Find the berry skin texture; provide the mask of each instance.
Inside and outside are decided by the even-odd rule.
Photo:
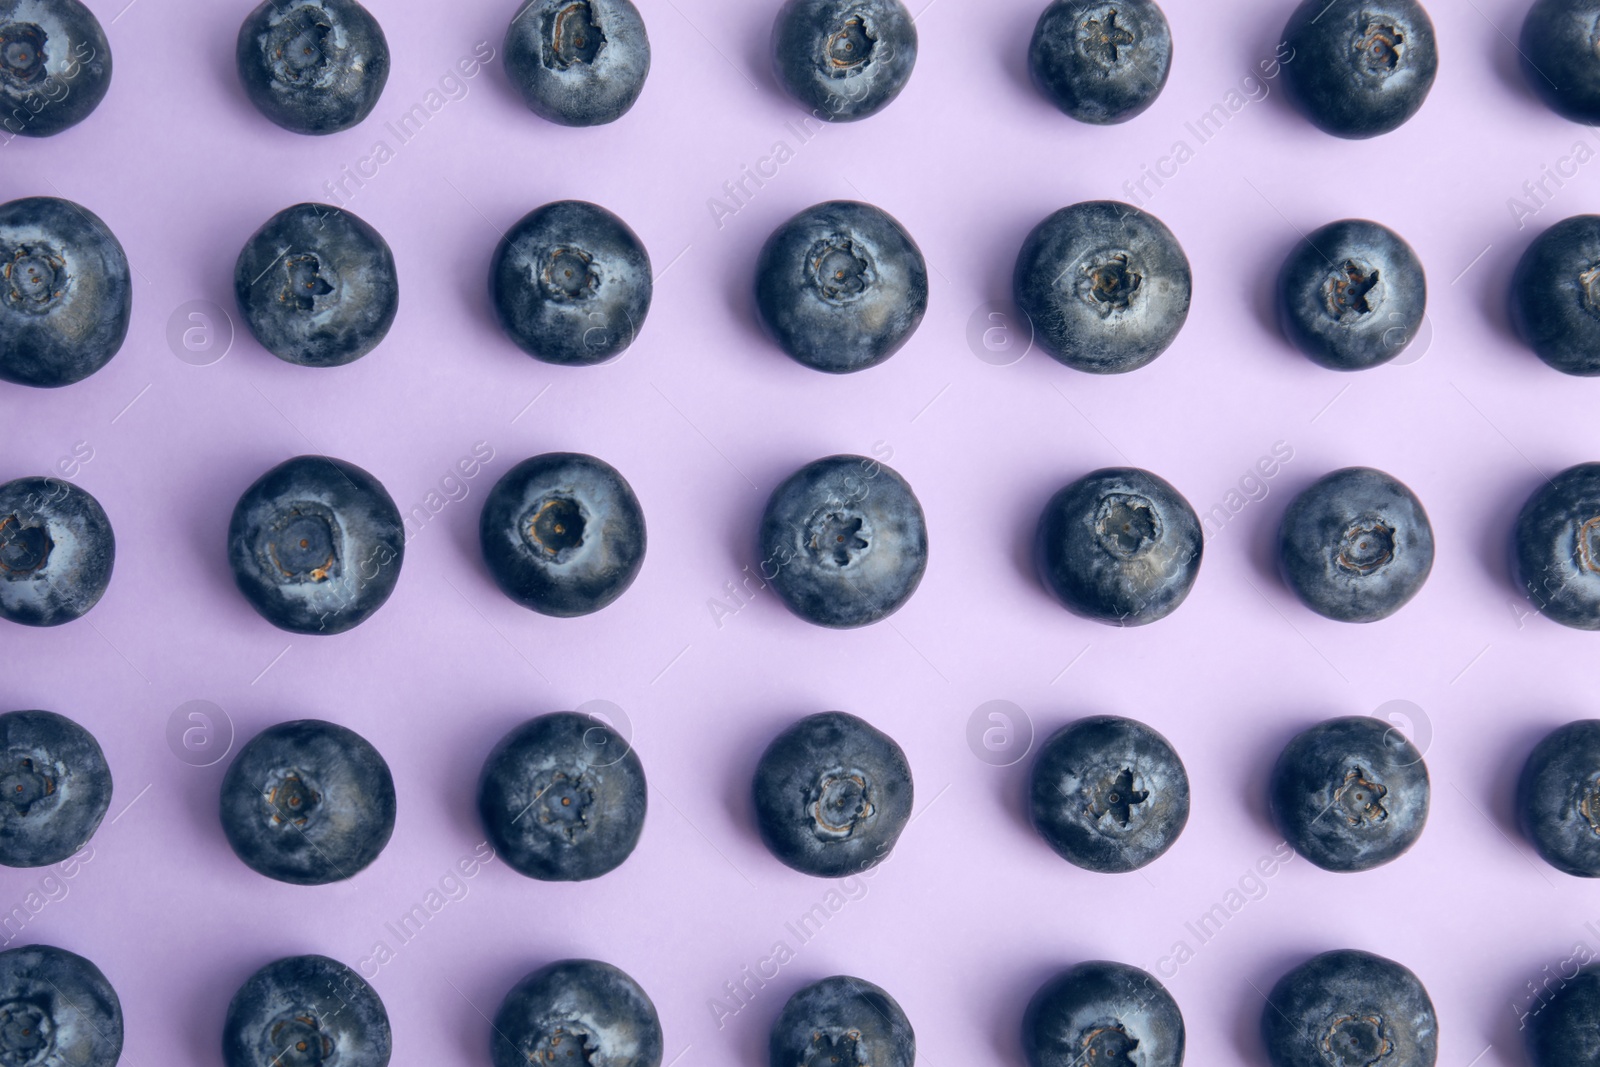
[[[351,128],[366,118],[376,105],[389,75],[390,59],[386,38],[374,17],[355,0],[265,0],[243,21],[236,46],[237,69],[245,91],[253,105],[272,122],[293,133],[323,136]]]
[[[1123,873],[1143,868],[1167,851],[1176,841],[1187,823],[1191,799],[1186,769],[1168,741],[1152,728],[1129,718],[1098,716],[1077,720],[1054,733],[1039,750],[1030,776],[1029,815],[1035,829],[1057,854],[1082,869],[1103,873]]]
[[[1427,817],[1430,798],[1429,776],[1420,751],[1400,733],[1375,717],[1349,716],[1321,722],[1294,737],[1278,757],[1270,783],[1270,809],[1278,829],[1297,852],[1322,869],[1337,872],[1365,871],[1385,864],[1405,853],[1422,833]]]
[[[1583,630],[1600,630],[1600,463],[1583,463],[1561,472],[1534,492],[1520,512],[1515,525],[1513,553],[1518,582],[1540,613],[1560,624]]]
[[[224,1067],[284,1067],[319,1064],[341,1067],[386,1067],[390,1060],[392,1040],[388,1016],[380,997],[356,971],[321,954],[283,957],[259,969],[240,987],[228,1007],[222,1041]]]
[[[642,831],[647,809],[647,786],[641,762],[627,740],[599,720],[575,711],[540,715],[515,728],[496,745],[484,763],[478,790],[479,815],[497,854],[522,875],[544,881],[581,881],[596,878],[618,868],[634,850]]]
[[[371,743],[349,729],[321,720],[296,720],[273,725],[252,738],[234,758],[222,782],[220,808],[224,833],[238,858],[258,873],[294,885],[319,885],[349,879],[375,861],[392,836],[396,812],[396,796],[389,767]]]
[[[0,1063],[22,1067],[114,1067],[120,1058],[123,1045],[123,1015],[119,998],[102,972],[90,961],[69,951],[46,945],[33,945],[0,952]]]
[[[631,586],[643,564],[647,543],[645,521],[637,498],[620,472],[593,456],[575,453],[547,453],[522,461],[505,474],[488,494],[480,518],[480,543],[485,563],[499,588],[512,600],[540,614],[565,618],[590,614],[611,604]]]
[[[1078,1067],[1135,1063],[1142,1067],[1179,1067],[1184,1058],[1185,1026],[1176,1002],[1155,977],[1136,967],[1112,961],[1086,961],[1070,967],[1045,983],[1031,999],[1023,1019],[1022,1042],[1029,1067]]]
[[[1437,1055],[1438,1025],[1434,1008],[1424,986],[1407,967],[1369,952],[1346,949],[1326,952],[1314,957],[1282,976],[1273,988],[1262,1011],[1261,1032],[1272,1067],[1363,1067],[1380,1064],[1401,1067],[1434,1067]]]
[[[246,324],[259,343],[283,361],[312,368],[345,365],[369,353],[383,340],[396,318],[399,297],[395,261],[388,245],[377,231],[355,215],[327,205],[306,202],[278,212],[247,241],[236,263],[234,281],[236,300]]]
[[[1566,119],[1587,125],[1600,124],[1600,55],[1596,51],[1596,26],[1600,16],[1600,3],[1595,0],[1534,0],[1522,25],[1519,47],[1522,68],[1529,86],[1551,110]]]
[[[1020,310],[1027,315],[1043,350],[1065,365],[1093,374],[1125,373],[1149,364],[1171,344],[1187,319],[1192,282],[1189,262],[1171,231],[1156,218],[1120,201],[1091,201],[1068,206],[1049,216],[1029,234],[1019,252],[1013,275],[1013,296]]]
[[[872,205],[849,201],[832,201],[813,206],[792,217],[768,238],[758,260],[755,293],[760,320],[770,337],[797,362],[817,370],[839,374],[862,370],[883,362],[901,348],[921,323],[928,301],[927,267],[913,239],[893,217]]]
[[[1547,863],[1572,876],[1600,878],[1600,719],[1573,721],[1551,732],[1533,748],[1520,775],[1517,792],[1517,816],[1523,832]]]
[[[1071,0],[1055,0],[1043,11],[1034,31],[1028,54],[1029,72],[1036,87],[1064,113],[1082,122],[1103,126],[1125,122],[1146,110],[1160,94],[1169,74],[1172,52],[1170,29],[1160,6],[1152,0],[1126,0],[1085,4]]]
[[[787,0],[778,14],[771,39],[774,73],[787,93],[819,120],[848,123],[869,117],[889,105],[905,87],[915,67],[918,37],[912,16],[901,0]]]
[[[774,856],[793,869],[817,877],[841,878],[867,870],[886,859],[910,818],[913,804],[913,784],[909,765],[898,743],[860,718],[836,711],[810,715],[789,726],[769,744],[758,764],[753,783],[753,799],[761,836]]]
[[[893,614],[911,597],[925,572],[928,554],[927,529],[920,504],[904,478],[882,463],[855,455],[836,455],[808,463],[774,490],[768,502],[758,534],[762,573],[792,612],[815,625],[841,629],[865,626]]]
[[[1526,1046],[1532,1067],[1600,1067],[1600,1052],[1593,1037],[1600,1026],[1600,968],[1590,966],[1569,979],[1565,977],[1528,1018],[1524,1027]]]
[[[132,290],[129,267],[123,248],[99,217],[69,200],[33,196],[0,204],[0,381],[49,389],[79,382],[104,367],[120,349],[126,337],[131,316]]]
[[[404,553],[405,532],[397,506],[378,480],[356,465],[328,457],[307,455],[287,460],[267,472],[245,491],[234,510],[228,534],[229,562],[239,589],[264,619],[289,632],[326,635],[344,632],[366,620],[386,602],[398,580]]]
[[[605,1067],[660,1067],[664,1041],[656,1009],[647,994],[630,976],[613,965],[590,959],[566,959],[549,964],[526,975],[507,993],[493,1021],[491,1051],[494,1067],[527,1067],[531,1064],[599,1064]]]
[[[1282,36],[1293,52],[1283,68],[1290,96],[1313,123],[1326,132],[1347,139],[1365,139],[1395,130],[1419,111],[1434,81],[1438,59],[1433,25],[1422,5],[1413,0],[1303,0],[1289,19]]]
[[[1136,468],[1101,468],[1058,490],[1043,510],[1035,540],[1035,561],[1045,587],[1072,613],[1112,625],[1137,627],[1165,618],[1184,601],[1198,575],[1203,549],[1202,529],[1195,511],[1173,486],[1152,473]]]
[[[1600,375],[1600,215],[1577,215],[1555,223],[1533,240],[1518,262],[1511,282],[1510,315],[1515,330],[1546,364],[1566,374],[1589,377]]]
[[[113,70],[112,54],[99,20],[80,0],[0,0],[0,129],[9,134],[36,137],[52,136],[79,123],[94,111],[108,91]]]
[[[43,627],[60,625],[82,617],[96,605],[109,585],[115,558],[115,538],[108,517],[94,497],[71,483],[48,477],[24,477],[0,485],[0,618],[26,625]]]
[[[577,366],[598,364],[617,356],[632,344],[649,311],[653,290],[653,275],[648,254],[637,236],[620,218],[595,204],[574,200],[549,203],[527,214],[507,232],[495,250],[490,272],[491,299],[500,327],[524,352],[546,363]]]
[[[651,62],[650,44],[642,18],[631,0],[526,0],[510,23],[504,43],[506,73],[528,107],[546,120],[566,126],[585,127],[615,122],[633,106],[644,86]]]
[[[1402,483],[1380,470],[1353,466],[1327,474],[1295,497],[1286,511],[1279,532],[1279,566],[1286,582],[1307,607],[1334,621],[1362,623],[1380,620],[1396,613],[1419,592],[1430,573],[1435,553],[1432,527],[1418,498]]]
[[[1324,225],[1301,240],[1286,259],[1277,279],[1277,302],[1280,325],[1286,337],[1311,360],[1332,370],[1351,371],[1377,366],[1396,358],[1417,335],[1426,310],[1426,283],[1423,268],[1411,247],[1397,234],[1376,222],[1349,218]]]
[[[59,863],[78,851],[93,837],[108,808],[113,790],[111,774],[97,741],[85,728],[63,716],[43,710],[0,713],[0,864],[10,867],[29,868]]]
[[[769,1067],[806,1067],[836,1064],[869,1064],[873,1067],[913,1067],[915,1060],[915,1033],[900,1005],[883,988],[859,978],[839,974],[810,984],[792,995],[773,1024],[769,1040]]]

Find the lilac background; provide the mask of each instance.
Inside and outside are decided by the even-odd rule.
[[[110,592],[87,619],[53,631],[0,626],[0,704],[70,714],[100,737],[116,777],[112,814],[84,863],[12,942],[47,941],[91,956],[117,986],[127,1015],[127,1064],[213,1063],[225,1007],[238,983],[271,957],[315,950],[354,964],[482,838],[471,803],[478,766],[494,740],[523,717],[605,698],[626,709],[653,793],[646,832],[632,860],[597,883],[546,886],[491,863],[372,979],[393,1017],[397,1063],[487,1062],[485,1018],[524,971],[568,954],[605,958],[636,976],[661,1010],[668,1058],[686,1067],[764,1063],[765,1034],[786,996],[816,977],[851,972],[887,987],[913,1019],[924,1065],[1020,1061],[1019,1014],[1048,973],[1087,957],[1158,968],[1186,1015],[1193,1063],[1259,1062],[1261,991],[1308,954],[1343,945],[1376,950],[1415,969],[1439,1006],[1441,1065],[1522,1063],[1515,1006],[1580,943],[1600,953],[1600,896],[1538,861],[1510,824],[1509,788],[1532,742],[1558,723],[1595,713],[1594,638],[1527,614],[1503,563],[1511,517],[1544,475],[1598,455],[1594,383],[1549,371],[1508,334],[1503,294],[1514,259],[1543,225],[1600,204],[1591,161],[1521,228],[1506,199],[1598,135],[1544,111],[1522,86],[1513,51],[1523,0],[1433,4],[1443,62],[1430,101],[1401,132],[1363,143],[1320,135],[1284,104],[1278,80],[1254,81],[1291,4],[1169,3],[1176,53],[1170,85],[1151,111],[1121,128],[1091,129],[1057,115],[1028,85],[1022,60],[1040,0],[935,0],[919,13],[919,68],[900,100],[876,118],[799,141],[763,59],[774,1],[642,0],[655,66],[638,106],[608,128],[561,130],[521,109],[497,59],[512,3],[373,3],[394,51],[388,90],[366,125],[325,139],[280,132],[248,107],[231,70],[242,2],[92,0],[117,56],[113,89],[92,118],[60,137],[0,147],[0,198],[60,194],[101,214],[136,267],[134,323],[124,352],[90,381],[54,392],[0,386],[0,480],[54,471],[96,494],[116,525],[120,553]],[[405,295],[389,340],[354,366],[317,372],[280,363],[243,336],[211,367],[180,362],[164,339],[170,315],[192,300],[231,304],[232,261],[259,223],[352,167],[481,40],[497,57],[347,202],[394,246]],[[1007,292],[1014,251],[1037,220],[1067,202],[1116,196],[1182,138],[1195,154],[1143,202],[1179,235],[1195,269],[1194,309],[1175,345],[1147,370],[1102,380],[1034,354],[1003,368],[974,356],[968,320]],[[269,465],[315,449],[375,473],[405,510],[421,503],[480,441],[495,458],[412,539],[396,595],[370,622],[339,638],[290,637],[257,618],[231,585],[223,545],[232,502]],[[214,813],[224,763],[196,770],[175,758],[164,735],[173,709],[198,698],[224,707],[242,738],[286,717],[325,716],[365,734],[394,768],[401,814],[388,851],[352,882],[307,890],[257,877],[229,853]],[[746,785],[760,747],[788,720],[832,707],[863,715],[899,739],[915,770],[919,813],[889,861],[721,1027],[709,1003],[835,886],[792,873],[766,854],[751,825]],[[719,622],[710,606],[754,559],[753,526],[773,485],[812,457],[879,449],[919,492],[931,527],[932,558],[922,589],[886,624],[839,634],[801,624],[767,592]],[[1127,713],[1165,732],[1190,768],[1194,814],[1177,846],[1142,874],[1097,877],[1060,862],[1028,829],[1020,800],[1028,762],[997,769],[975,758],[964,733],[974,708],[999,698],[1022,706],[1041,736],[1083,713]],[[1343,878],[1291,861],[1204,946],[1183,926],[1220,901],[1277,842],[1262,801],[1269,765],[1289,736],[1322,717],[1375,710],[1408,699],[1435,784],[1432,818],[1418,846],[1390,867]],[[1211,541],[1193,596],[1161,625],[1121,632],[1070,617],[1043,594],[1026,561],[1031,527],[1052,490],[1093,467],[1128,462],[1161,473],[1203,511],[1219,503],[1278,441],[1294,456]],[[907,348],[880,369],[838,379],[800,368],[760,337],[747,291],[758,246],[779,221],[820,199],[868,199],[902,220],[934,268],[929,314]],[[553,448],[596,453],[629,477],[649,517],[651,552],[631,593],[597,616],[561,622],[531,615],[497,593],[478,559],[475,527],[484,492],[517,459]],[[636,228],[661,273],[649,322],[623,360],[566,371],[530,361],[499,335],[487,311],[485,269],[499,231],[536,205],[566,196],[597,200]],[[1434,576],[1406,611],[1371,627],[1330,623],[1301,608],[1272,573],[1270,539],[1289,496],[1331,468],[1360,463],[1388,469],[1419,493],[1437,528]],[[1271,325],[1270,279],[1298,232],[1349,215],[1383,220],[1409,239],[1429,270],[1432,347],[1401,365],[1343,377],[1295,355]],[[781,139],[795,156],[720,227],[707,203]],[[1242,108],[1203,146],[1185,126],[1233,90]],[[21,902],[48,872],[3,870],[0,908]],[[1173,973],[1178,938],[1198,951]]]

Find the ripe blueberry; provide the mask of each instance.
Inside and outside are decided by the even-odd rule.
[[[647,540],[643,514],[635,494],[620,473],[596,457],[574,453],[547,453],[522,461],[506,473],[489,492],[480,519],[480,543],[487,567],[503,592],[519,604],[548,616],[571,617],[592,613],[612,603],[630,587],[643,565]]]
[[[13,135],[49,137],[81,122],[99,105],[109,88],[113,67],[111,50],[98,19],[80,0],[0,0],[0,128]]]
[[[917,33],[912,16],[901,0],[787,0],[776,18],[771,41],[774,70],[782,87],[816,118],[828,121],[853,122],[879,112],[899,95],[912,74],[917,54]]]
[[[388,244],[375,229],[351,213],[322,204],[304,203],[279,211],[252,236],[238,256],[234,278],[235,295],[246,324],[259,343],[285,362],[316,367],[344,365],[364,356],[382,341],[396,318],[399,297],[394,258]]]
[[[283,957],[259,969],[240,987],[228,1007],[222,1041],[224,1067],[296,1067],[318,1065],[345,1067],[384,1067],[389,1063],[392,1043],[389,1019],[381,999],[368,983],[352,969],[323,955]]]
[[[356,0],[264,0],[243,22],[236,43],[237,69],[246,94],[257,109],[271,121],[292,132],[315,135],[335,133],[359,124],[376,106],[391,67],[387,41],[376,19]]]
[[[24,477],[0,485],[0,618],[31,626],[55,626],[77,619],[93,608],[109,585],[115,557],[115,538],[107,515],[92,495],[73,484],[48,477]]]
[[[1080,868],[1103,873],[1129,872],[1148,865],[1172,846],[1187,824],[1190,802],[1189,780],[1181,760],[1164,737],[1146,725],[1123,717],[1097,716],[1076,721],[1055,732],[1040,748],[1030,776],[1029,815],[1036,830],[1057,854]]]
[[[113,789],[111,774],[97,741],[86,729],[68,718],[46,711],[14,711],[0,714],[0,864],[11,867],[38,867],[61,862],[83,847],[94,834],[108,809]]]
[[[1156,217],[1114,200],[1077,203],[1051,214],[1028,235],[1018,255],[1013,276],[1013,294],[1019,309],[1029,317],[1040,345],[1057,360],[1079,370],[1104,374],[1129,372],[1150,363],[1172,343],[1187,318],[1191,294],[1191,266],[1174,236]]]
[[[1162,619],[1184,602],[1198,574],[1203,550],[1202,530],[1196,513],[1178,491],[1162,478],[1138,468],[1100,468],[1058,491],[1045,507],[1037,531],[1034,555],[1043,584],[1073,613],[1120,627],[1143,625]]]
[[[1438,1024],[1432,1002],[1417,975],[1396,962],[1368,952],[1348,949],[1323,952],[1283,975],[1273,987],[1261,1016],[1261,1032],[1272,1067],[1369,1067],[1392,1064],[1396,1067],[1434,1067],[1437,1054]]]
[[[334,458],[308,455],[290,459],[268,471],[245,491],[234,510],[228,534],[229,559],[237,585],[256,610],[272,624],[293,633],[340,634],[364,621],[388,599],[399,577],[404,551],[405,533],[399,511],[383,486],[366,470]]]
[[[827,1067],[834,1064],[867,1065],[874,1067],[914,1067],[916,1047],[914,1030],[900,1006],[883,988],[859,978],[839,974],[813,983],[792,994],[773,1025],[769,1040],[769,1067]]]
[[[1029,50],[1029,71],[1035,86],[1066,114],[1082,122],[1103,125],[1125,122],[1146,110],[1155,100],[1166,83],[1171,63],[1172,43],[1167,20],[1155,0],[1102,0],[1086,4],[1072,0],[1055,0],[1042,13],[1034,31]]]
[[[1427,304],[1424,270],[1412,249],[1399,235],[1378,223],[1353,218],[1323,225],[1299,242],[1281,267],[1277,283],[1278,319],[1287,338],[1314,362],[1334,370],[1360,370],[1393,360],[1417,336]]]
[[[909,820],[913,803],[913,786],[909,764],[896,741],[858,717],[837,711],[810,715],[789,726],[770,743],[759,761],[753,783],[754,806],[762,838],[773,855],[791,868],[817,877],[843,877],[866,870],[885,860]]]
[[[768,238],[758,260],[755,292],[758,312],[766,331],[787,354],[804,365],[831,373],[848,373],[880,364],[901,348],[920,324],[928,303],[927,265],[913,239],[891,215],[871,205],[849,201],[832,201],[813,206],[788,220]]]
[[[123,1048],[123,1014],[118,996],[102,972],[91,961],[66,950],[46,945],[33,945],[0,952],[0,1063],[13,1067],[115,1067]]]
[[[1600,719],[1573,721],[1551,732],[1533,748],[1520,775],[1517,793],[1517,813],[1523,832],[1547,862],[1569,875],[1600,878]]]
[[[1302,0],[1285,26],[1284,39],[1293,51],[1283,68],[1290,95],[1315,125],[1333,135],[1354,140],[1391,132],[1412,117],[1422,105],[1434,81],[1438,59],[1433,25],[1422,5],[1411,0]]]
[[[1431,524],[1418,498],[1402,483],[1380,470],[1353,466],[1327,474],[1295,497],[1286,511],[1279,531],[1279,563],[1286,582],[1309,608],[1326,617],[1341,622],[1373,622],[1394,614],[1414,597],[1429,576],[1435,555]]]
[[[124,249],[98,217],[71,201],[49,197],[31,197],[0,204],[0,380],[38,387],[58,387],[78,382],[102,368],[122,348],[131,318],[132,286]]]
[[[1600,16],[1600,4],[1593,0],[1535,0],[1527,13],[1521,29],[1519,51],[1525,76],[1531,89],[1556,113],[1572,121],[1590,125],[1600,124],[1600,56],[1597,52],[1596,26]]]
[[[1024,1017],[1022,1032],[1024,1051],[1030,1067],[1080,1067],[1137,1063],[1141,1067],[1179,1067],[1184,1058],[1185,1026],[1176,1002],[1155,977],[1136,967],[1112,961],[1086,961],[1065,970],[1045,983],[1032,998]]]
[[[764,512],[759,535],[762,573],[793,613],[817,625],[838,628],[860,627],[884,618],[898,610],[913,594],[926,568],[928,550],[926,526],[921,506],[901,475],[877,461],[854,455],[836,455],[808,463],[774,490]]]
[[[631,0],[526,0],[510,23],[505,40],[505,65],[512,83],[530,109],[549,121],[568,126],[592,126],[614,122],[632,107],[643,87],[650,68],[651,49],[643,20]]]
[[[627,974],[611,964],[589,959],[565,959],[546,965],[526,975],[506,995],[494,1018],[491,1052],[494,1067],[527,1067],[532,1064],[602,1064],[606,1067],[659,1067],[663,1051],[663,1037],[656,1009],[645,991]]]
[[[1562,625],[1585,630],[1600,630],[1600,463],[1583,463],[1562,471],[1533,493],[1517,517],[1514,539],[1515,569],[1523,590],[1541,613]]]
[[[590,365],[604,362],[625,350],[633,341],[650,308],[654,279],[648,254],[639,239],[620,218],[595,204],[571,200],[550,203],[527,214],[510,229],[496,248],[490,270],[490,294],[498,322],[507,336],[528,354],[544,362],[567,365]]]
[[[1555,369],[1574,376],[1600,376],[1600,215],[1577,215],[1555,223],[1534,239],[1517,263],[1511,283],[1510,316],[1515,329],[1540,358]]]
[[[1539,1005],[1524,1021],[1525,1041],[1532,1067],[1600,1067],[1600,1051],[1595,1042],[1595,1035],[1600,1026],[1600,967],[1588,966],[1569,979],[1563,974],[1553,990],[1541,992]]]
[[[1364,871],[1392,861],[1409,849],[1423,832],[1430,801],[1429,775],[1420,752],[1405,736],[1375,717],[1349,716],[1321,722],[1294,737],[1278,757],[1270,783],[1270,808],[1279,830],[1296,851],[1324,870],[1340,872]]]
[[[596,878],[620,866],[634,850],[642,831],[647,809],[647,787],[641,762],[629,742],[600,720],[575,711],[540,715],[511,730],[492,750],[483,766],[478,793],[479,815],[497,854],[522,875],[545,881],[578,881]]]
[[[223,779],[220,804],[221,821],[230,846],[246,865],[270,878],[296,885],[319,885],[347,879],[373,863],[392,836],[396,811],[395,791],[388,765],[370,743],[349,729],[321,720],[297,720],[275,724],[255,736],[237,753]]]

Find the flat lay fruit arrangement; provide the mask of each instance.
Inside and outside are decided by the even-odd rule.
[[[527,0],[444,11],[356,0],[0,2],[0,1067],[465,1063],[630,1066],[1002,1063],[1047,1067],[1239,1062],[1273,1067],[1600,1066],[1600,443],[1592,393],[1600,365],[1600,0],[1502,0],[1453,10],[1402,0],[1164,6],[1153,0],[772,0]]]

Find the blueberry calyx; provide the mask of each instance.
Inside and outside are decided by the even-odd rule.
[[[1362,576],[1370,575],[1380,570],[1394,560],[1395,528],[1377,519],[1362,519],[1351,524],[1343,534],[1335,562],[1340,568]]]
[[[1383,292],[1379,286],[1380,271],[1349,258],[1330,271],[1323,289],[1325,305],[1329,315],[1342,324],[1353,324],[1377,309],[1382,304]]]
[[[332,28],[331,21],[322,9],[309,5],[299,9],[293,18],[286,19],[275,28],[268,47],[274,81],[290,85],[313,85],[321,80],[329,63],[326,46]]]
[[[847,77],[856,73],[870,61],[877,37],[868,24],[866,14],[858,11],[847,14],[836,30],[828,36],[825,45],[827,60],[825,68],[832,77]]]
[[[1363,59],[1363,69],[1376,76],[1386,77],[1396,69],[1400,62],[1402,48],[1405,44],[1405,35],[1397,25],[1377,20],[1367,22],[1363,32],[1354,41],[1354,47]]]
[[[316,307],[316,298],[333,292],[335,288],[322,274],[324,266],[316,255],[308,253],[287,258],[284,262],[285,273],[284,286],[279,297],[280,301],[302,312],[313,312]]]
[[[862,771],[840,771],[824,774],[815,786],[808,810],[814,834],[822,841],[842,840],[850,837],[856,830],[869,824],[877,812],[869,779]]]
[[[823,299],[835,305],[845,304],[872,288],[878,279],[871,258],[861,244],[844,235],[832,235],[815,243],[807,258],[811,266],[812,283]]]
[[[811,520],[806,545],[810,555],[817,563],[842,569],[848,567],[859,554],[871,547],[869,528],[864,513],[845,507],[823,509]]]
[[[526,543],[541,557],[555,564],[565,564],[583,545],[587,518],[582,503],[567,496],[551,496],[540,499],[523,519],[522,527]]]
[[[0,575],[8,579],[20,578],[37,572],[45,568],[54,545],[44,525],[23,526],[20,516],[12,515],[0,520]]]
[[[563,246],[552,250],[542,278],[546,290],[553,299],[564,301],[575,301],[591,295],[599,287],[599,277],[592,267],[593,256],[583,249]]]
[[[1138,495],[1113,493],[1105,497],[1100,504],[1095,526],[1097,538],[1106,551],[1121,560],[1134,560],[1147,553],[1162,537],[1162,524],[1155,505],[1148,499]]]
[[[1369,780],[1365,771],[1358,766],[1347,771],[1342,785],[1335,792],[1335,802],[1343,810],[1345,819],[1350,826],[1381,823],[1388,819],[1389,812],[1382,804],[1388,792],[1387,786]]]
[[[1139,1041],[1129,1035],[1120,1023],[1112,1023],[1108,1025],[1091,1028],[1084,1033],[1082,1040],[1083,1049],[1080,1062],[1098,1067],[1114,1067],[1118,1064],[1131,1064],[1135,1062],[1131,1054],[1139,1046]]]
[[[568,843],[575,843],[589,829],[588,816],[596,798],[593,784],[582,771],[574,769],[571,773],[560,771],[551,772],[536,784],[534,802],[538,807],[537,819],[552,835],[563,839]]]
[[[1091,818],[1097,821],[1109,815],[1125,830],[1130,824],[1134,807],[1146,801],[1149,796],[1148,790],[1136,789],[1133,771],[1129,768],[1124,768],[1103,781],[1091,797],[1087,811]]]
[[[0,799],[12,805],[17,815],[24,816],[31,814],[35,805],[47,801],[56,795],[57,781],[62,769],[56,765],[42,766],[30,756],[24,756],[17,760],[15,768],[0,779]]]
[[[13,1000],[0,1005],[0,1058],[7,1064],[31,1065],[44,1062],[54,1048],[54,1023],[50,1015],[35,1005],[24,1000]]]
[[[47,311],[65,295],[71,280],[66,270],[65,260],[49,245],[19,245],[2,269],[5,282],[4,298],[9,305],[24,311],[42,313]]]
[[[588,65],[593,63],[599,51],[606,43],[605,34],[594,17],[591,5],[587,0],[577,0],[545,16],[542,58],[545,67],[554,70],[564,70],[579,64]]]
[[[8,23],[0,27],[0,77],[20,88],[45,80],[48,55],[45,49],[48,37],[42,28],[32,23]]]
[[[1344,1015],[1333,1020],[1321,1042],[1325,1055],[1339,1067],[1374,1067],[1393,1051],[1394,1044],[1385,1033],[1385,1022],[1380,1015]]]
[[[1109,317],[1113,312],[1127,309],[1133,301],[1143,280],[1142,274],[1132,268],[1130,254],[1123,251],[1111,251],[1090,255],[1082,268],[1082,277],[1078,284],[1078,292],[1081,298],[1104,317]]]
[[[325,1030],[321,1019],[314,1011],[307,1009],[296,1009],[284,1013],[273,1020],[263,1031],[263,1051],[269,1063],[276,1065],[320,1065],[332,1062],[338,1050],[333,1037]]]
[[[279,572],[286,583],[320,582],[339,577],[342,568],[337,548],[340,542],[338,521],[330,509],[314,502],[296,502],[283,509],[267,529],[259,551],[264,562]]]
[[[267,810],[266,825],[275,828],[282,827],[305,828],[318,816],[324,795],[305,772],[297,768],[274,770],[261,794]]]
[[[1135,33],[1117,22],[1117,12],[1113,10],[1108,12],[1103,20],[1092,18],[1085,21],[1079,40],[1081,48],[1086,56],[1108,68],[1117,63],[1120,57],[1119,49],[1132,46],[1136,43]]]

